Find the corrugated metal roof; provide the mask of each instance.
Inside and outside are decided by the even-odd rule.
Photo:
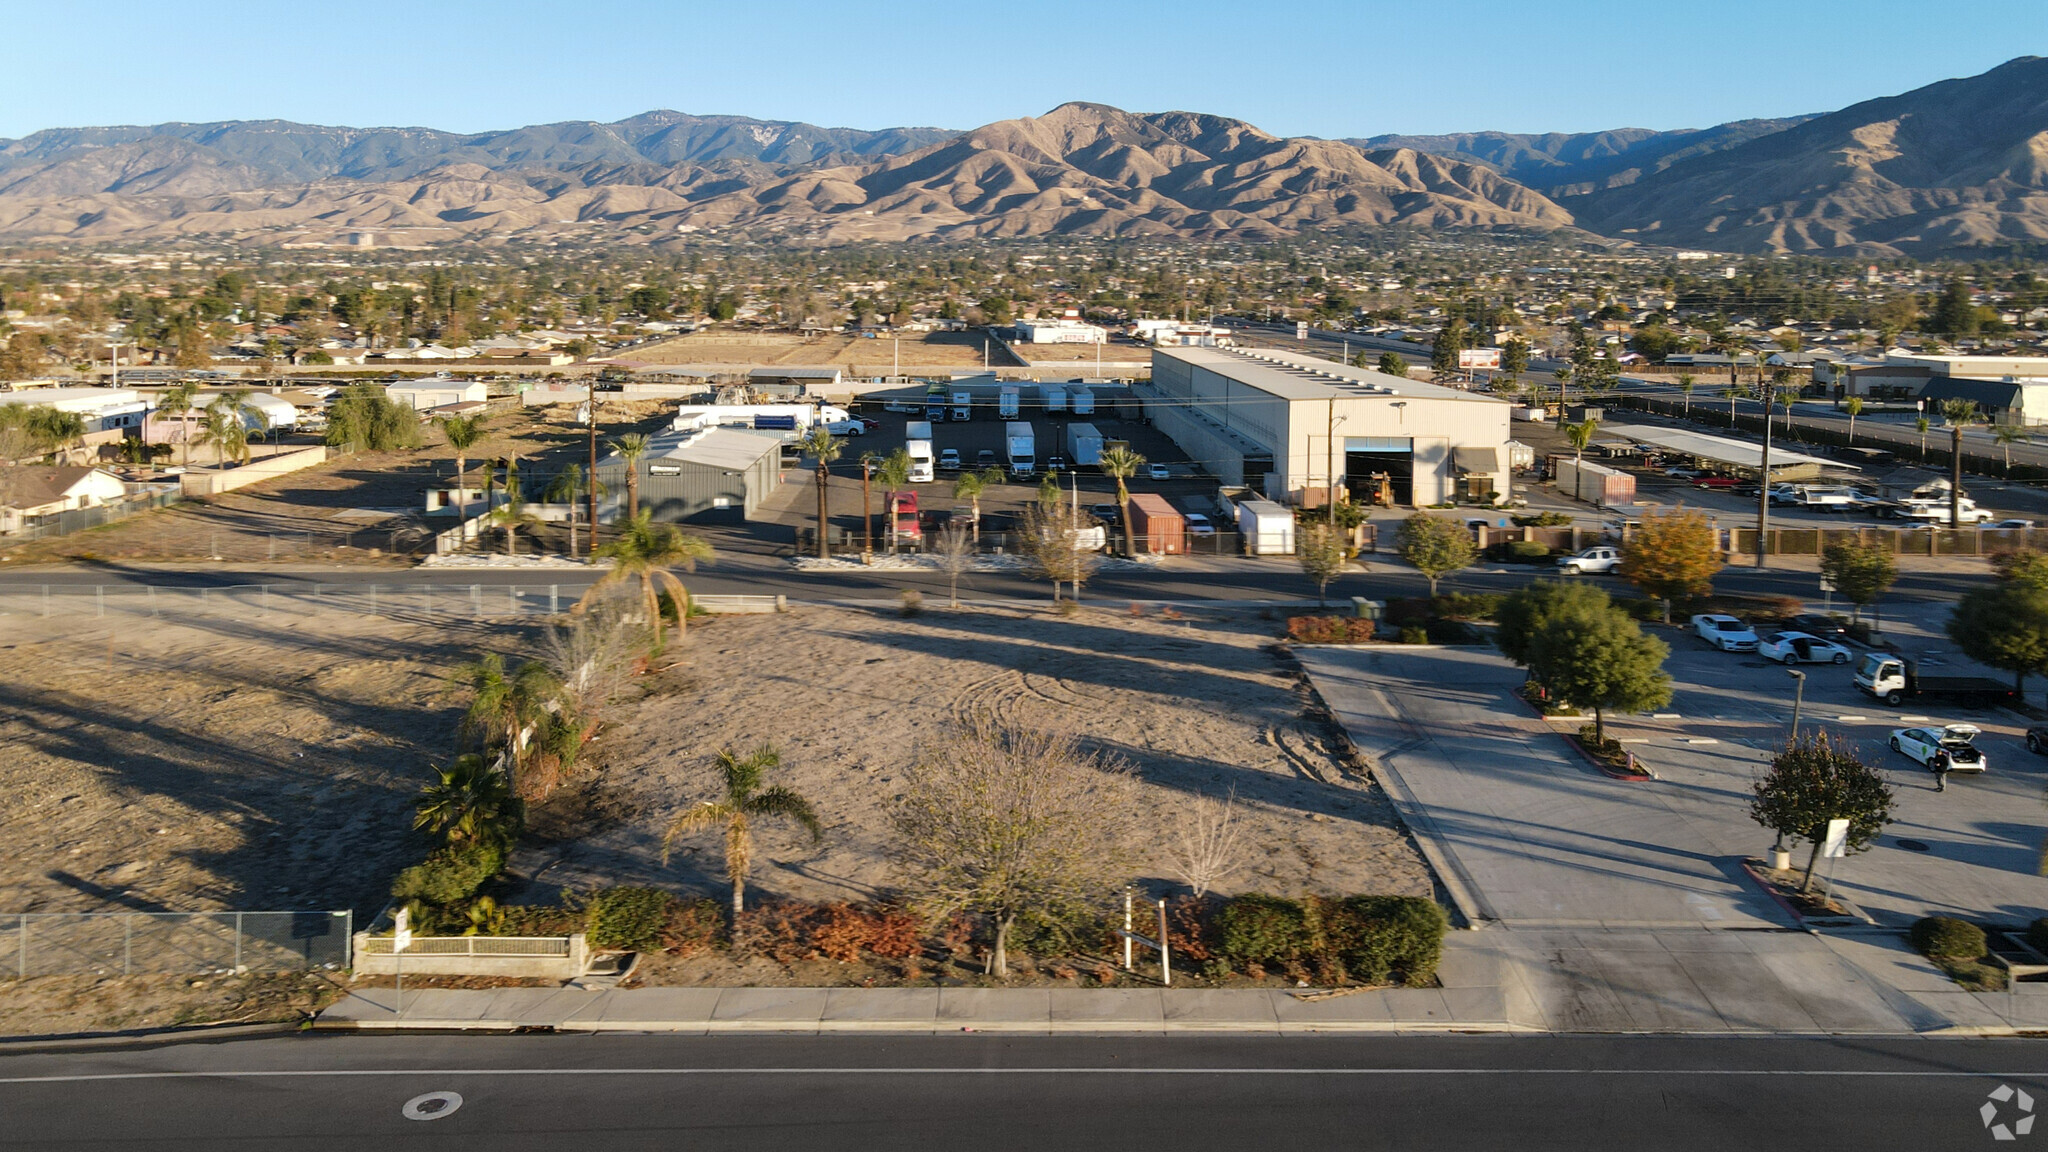
[[[1603,425],[1601,431],[1625,437],[1636,442],[1654,445],[1701,459],[1741,467],[1758,468],[1762,465],[1760,444],[1698,433],[1641,426]],[[1773,467],[1807,463],[1856,471],[1855,466],[1788,450],[1774,444],[1771,455]]]
[[[1494,397],[1353,367],[1305,355],[1265,350],[1248,351],[1199,347],[1168,347],[1154,350],[1154,359],[1171,358],[1206,369],[1284,399],[1320,401],[1331,399],[1414,398],[1506,405],[1507,401]]]
[[[783,441],[780,433],[745,429],[713,428],[685,435],[657,437],[648,457],[694,463],[736,471],[749,468],[771,452],[778,452]]]

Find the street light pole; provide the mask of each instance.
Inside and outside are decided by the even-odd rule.
[[[1766,388],[1761,394],[1763,413],[1763,437],[1759,471],[1758,520],[1755,560],[1755,567],[1760,570],[1766,567],[1770,481],[1769,463],[1771,436],[1771,407],[1774,393]]]
[[[1791,740],[1796,743],[1799,737],[1799,729],[1800,719],[1803,702],[1803,690],[1807,675],[1802,671],[1787,668],[1787,674],[1795,680],[1795,699],[1791,725]]]

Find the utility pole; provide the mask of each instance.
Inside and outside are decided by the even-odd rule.
[[[1771,408],[1773,392],[1766,388],[1762,393],[1763,421],[1763,435],[1759,474],[1758,510],[1755,567],[1763,570],[1766,565],[1770,480],[1769,463],[1771,436]]]
[[[596,380],[593,376],[588,386],[588,466],[586,506],[589,525],[589,538],[586,555],[594,557],[598,531],[597,508],[597,442],[596,438],[597,420]]]
[[[1328,524],[1334,529],[1336,525],[1336,493],[1334,428],[1335,424],[1334,407],[1334,397],[1329,397],[1328,402],[1328,409],[1326,433],[1326,500],[1328,504]]]

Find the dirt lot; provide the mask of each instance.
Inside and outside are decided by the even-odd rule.
[[[422,448],[413,451],[338,456],[311,468],[203,501],[190,501],[123,520],[105,527],[47,540],[0,546],[0,562],[27,563],[74,560],[123,561],[204,560],[402,565],[412,563],[404,554],[431,547],[427,534],[453,525],[453,517],[423,517],[424,493],[430,486],[452,483],[454,459],[437,430],[429,427]],[[587,458],[587,437],[568,405],[503,413],[492,419],[488,434],[467,453],[472,470],[486,459],[517,457],[527,478],[527,498],[537,499],[533,479]],[[633,430],[650,430],[674,410],[672,403],[601,404],[600,441]],[[560,548],[567,534],[552,528],[542,533],[549,546]],[[472,483],[481,486],[481,471],[472,472]]]
[[[563,887],[650,883],[708,895],[720,892],[720,851],[714,837],[684,843],[668,867],[660,862],[660,830],[675,810],[711,795],[711,756],[719,747],[773,743],[785,757],[781,780],[811,800],[828,826],[822,845],[770,831],[752,881],[763,893],[822,900],[870,899],[887,886],[885,811],[919,739],[974,708],[1029,725],[1070,727],[1090,745],[1129,762],[1143,781],[1144,802],[1163,827],[1192,793],[1237,794],[1252,845],[1247,868],[1222,891],[1430,894],[1429,875],[1378,789],[1346,771],[1294,666],[1268,650],[1279,625],[1248,612],[1172,620],[1104,608],[1065,618],[1037,609],[940,609],[906,620],[885,609],[810,609],[779,616],[718,618],[702,626],[642,700],[619,709],[586,760],[598,774],[537,815],[534,829],[547,841],[521,850],[513,867],[531,880],[517,900],[545,900]],[[1142,875],[1164,886],[1171,872],[1156,858]]]

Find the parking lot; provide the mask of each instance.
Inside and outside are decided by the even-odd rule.
[[[1738,870],[1741,858],[1766,856],[1773,837],[1748,816],[1750,790],[1790,732],[1795,680],[1757,655],[1716,652],[1677,628],[1656,629],[1672,646],[1673,702],[1660,715],[1609,717],[1609,733],[1626,742],[1658,779],[1642,783],[1609,780],[1543,729],[1566,731],[1581,721],[1537,721],[1510,693],[1522,674],[1489,650],[1318,649],[1303,654],[1318,687],[1363,748],[1390,762],[1429,813],[1449,855],[1497,919],[1532,923],[1754,926],[1786,922]],[[2036,873],[2048,827],[2048,760],[2025,750],[2025,719],[2004,710],[1935,705],[1889,708],[1853,688],[1854,665],[1807,665],[1801,729],[1821,726],[1844,737],[1889,780],[1898,798],[1895,819],[1872,850],[1837,862],[1834,879],[1840,891],[1883,925],[1899,926],[1933,913],[2024,923],[2048,912],[2048,881]],[[1947,792],[1936,792],[1931,772],[1887,748],[1892,729],[1962,721],[1980,726],[1989,771],[1952,777]]]

